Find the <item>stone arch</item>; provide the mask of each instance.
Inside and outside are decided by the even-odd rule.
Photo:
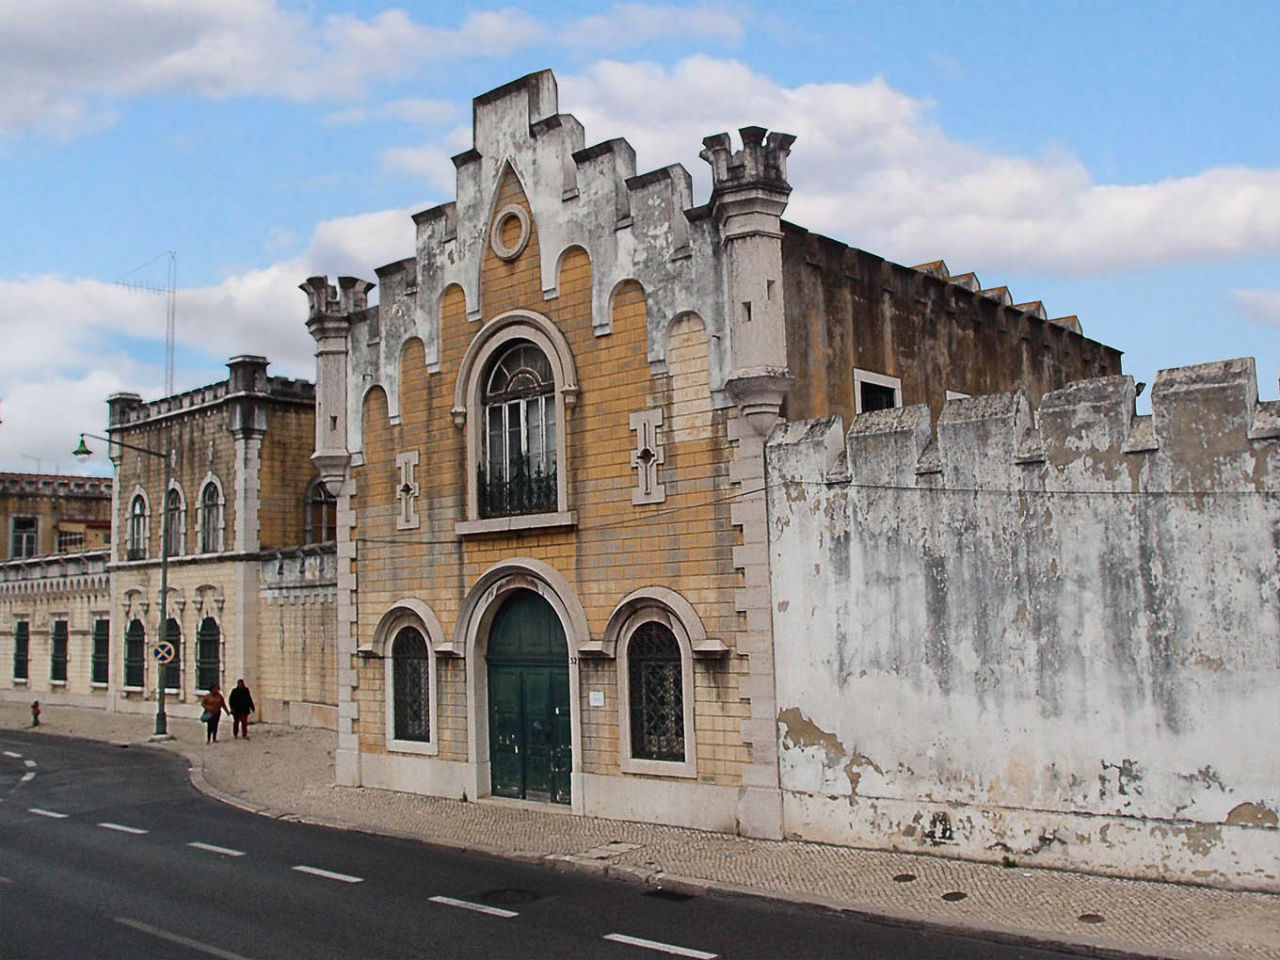
[[[555,286],[544,291],[544,297],[549,300],[557,298],[561,295],[564,285],[564,272],[567,261],[579,254],[586,258],[588,283],[587,288],[589,297],[591,288],[593,264],[589,253],[583,245],[575,243],[565,247],[556,258],[554,270]]]
[[[457,618],[453,641],[455,649],[464,653],[466,659],[468,727],[468,755],[476,774],[475,788],[477,797],[490,794],[489,766],[488,681],[485,657],[489,629],[508,594],[516,590],[530,590],[545,599],[559,619],[564,630],[569,659],[571,749],[573,760],[571,779],[571,804],[575,813],[582,813],[581,777],[582,739],[578,660],[583,651],[591,649],[589,622],[576,590],[558,570],[543,561],[527,557],[517,557],[502,561],[489,568],[469,590]]]
[[[384,663],[384,696],[385,716],[384,739],[388,750],[392,752],[421,754],[434,756],[438,754],[438,705],[439,697],[436,661],[446,637],[439,620],[430,606],[418,599],[410,597],[394,601],[379,621],[369,645],[357,651],[360,655],[381,658]],[[395,666],[391,648],[397,635],[405,628],[412,628],[419,632],[427,647],[427,660],[428,740],[398,740],[395,735],[394,671]]]

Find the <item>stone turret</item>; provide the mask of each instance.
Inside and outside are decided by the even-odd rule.
[[[725,291],[730,340],[730,369],[726,385],[755,431],[765,436],[776,421],[792,380],[787,364],[782,276],[782,233],[780,219],[792,190],[786,179],[786,160],[795,137],[751,125],[740,129],[743,148],[733,153],[727,132],[705,138],[701,157],[711,165],[713,182],[710,206],[719,227],[725,250]]]
[[[315,276],[299,286],[308,295],[309,307],[307,327],[317,344],[316,418],[315,422],[316,438],[312,460],[320,472],[322,482],[335,496],[346,475],[350,459],[347,443],[347,339],[353,316],[368,307],[368,294],[374,283],[349,276],[339,276],[337,289],[329,284],[326,276]]]

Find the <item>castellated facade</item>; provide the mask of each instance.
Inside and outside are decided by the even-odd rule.
[[[1119,353],[1082,336],[1076,318],[1048,319],[1044,310],[934,264],[903,268],[782,221],[790,190],[785,167],[794,137],[756,127],[706,137],[702,155],[713,171],[710,202],[694,205],[690,174],[677,165],[637,175],[633,150],[623,139],[588,145],[581,124],[558,109],[555,79],[542,71],[482,95],[474,103],[474,146],[456,157],[457,200],[416,215],[417,245],[411,256],[376,270],[381,303],[369,306],[370,280],[316,277],[304,283],[318,363],[315,463],[338,500],[338,781],[459,798],[501,798],[566,805],[577,813],[688,825],[770,838],[796,833],[780,782],[778,668],[782,646],[813,641],[777,631],[768,506],[772,482],[765,441],[781,422],[923,404],[941,410],[949,396],[1021,389],[1037,399],[1081,378],[1119,374]]]
[[[152,714],[163,684],[168,715],[198,717],[200,696],[214,682],[226,687],[243,677],[254,692],[260,720],[332,727],[336,724],[335,575],[335,502],[317,481],[310,459],[314,435],[314,387],[308,382],[268,376],[265,358],[244,355],[230,360],[227,380],[147,403],[135,394],[121,393],[108,398],[110,442],[96,451],[112,459],[115,481],[78,478],[105,491],[113,535],[105,549],[0,562],[0,619],[13,669],[0,672],[0,697]],[[159,640],[172,642],[176,657],[163,667],[152,656]],[[162,455],[171,452],[168,480]]]

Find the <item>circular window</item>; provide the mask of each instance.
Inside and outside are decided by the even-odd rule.
[[[530,238],[530,223],[527,211],[519,204],[509,204],[498,211],[494,218],[491,229],[491,246],[496,255],[504,261],[514,260],[522,253]]]

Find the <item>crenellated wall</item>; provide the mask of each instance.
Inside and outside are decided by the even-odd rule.
[[[1034,415],[1022,391],[947,402],[934,428],[926,405],[859,415],[846,434],[841,419],[786,423],[767,445],[769,531],[781,770],[786,832],[815,840],[1280,891],[1280,742],[1280,402],[1259,402],[1251,358],[1161,371],[1153,385],[1151,416],[1135,416],[1133,380],[1118,376],[1079,382],[1046,394]]]

